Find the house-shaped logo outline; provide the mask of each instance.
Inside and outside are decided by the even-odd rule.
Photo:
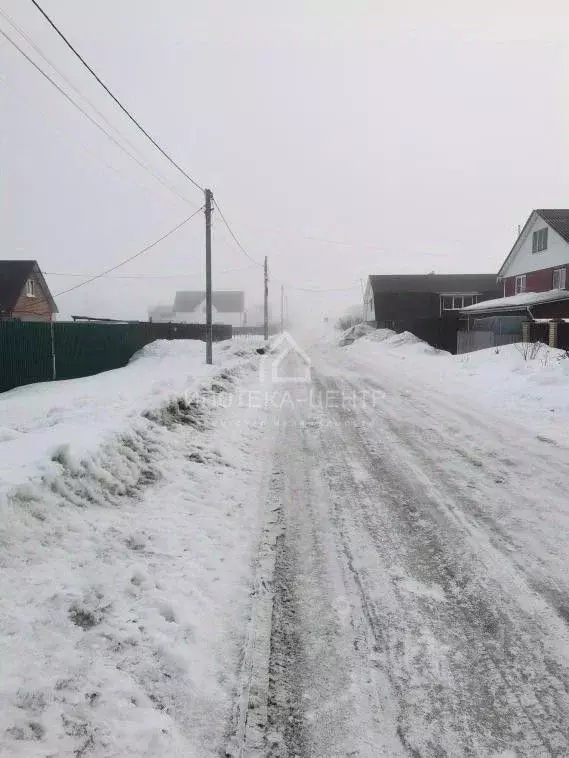
[[[262,384],[269,380],[273,383],[297,383],[304,384],[311,383],[312,379],[310,359],[303,349],[299,346],[291,335],[287,332],[283,332],[271,346],[268,352],[262,357],[260,367],[260,379]],[[304,368],[304,375],[291,377],[283,376],[279,376],[279,368],[283,360],[293,352],[302,360]],[[270,373],[267,367],[270,362]]]

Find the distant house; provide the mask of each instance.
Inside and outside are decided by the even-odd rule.
[[[169,323],[174,321],[174,312],[172,306],[162,305],[158,305],[149,309],[148,313],[149,321],[157,323]]]
[[[369,277],[364,296],[364,321],[376,321],[378,327],[398,329],[412,321],[442,317],[449,312],[457,312],[468,305],[499,296],[500,291],[495,274],[463,274],[449,275],[428,274],[424,275],[373,275]]]
[[[541,209],[533,210],[497,275],[503,283],[503,296],[506,297],[527,292],[541,292],[555,290],[565,290],[567,285],[567,270],[569,266],[569,209]]]
[[[213,291],[212,296],[212,317],[213,323],[226,324],[233,326],[243,326],[245,321],[244,291]],[[180,291],[176,293],[173,308],[173,320],[177,322],[190,323],[206,323],[206,294],[202,291]]]
[[[364,321],[375,321],[378,328],[389,328],[399,332],[409,331],[434,346],[454,353],[456,349],[456,335],[458,328],[458,315],[461,309],[468,305],[499,296],[500,290],[495,274],[465,274],[447,275],[427,274],[423,275],[373,275],[369,277],[364,295]]]
[[[13,318],[28,321],[51,321],[58,310],[50,290],[36,261],[32,260],[0,260],[0,318]]]

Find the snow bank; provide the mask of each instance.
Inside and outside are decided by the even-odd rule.
[[[375,331],[375,328],[363,322],[350,327],[342,332],[338,343],[341,347],[349,345],[368,334]]]
[[[123,369],[83,379],[25,387],[0,395],[0,656],[2,671],[0,690],[0,754],[15,758],[91,756],[98,758],[159,758],[180,755],[201,758],[220,754],[238,668],[239,632],[244,626],[248,602],[251,554],[259,516],[249,494],[258,488],[261,435],[250,421],[248,408],[224,407],[219,398],[231,394],[236,374],[257,363],[253,348],[224,343],[215,347],[217,366],[204,366],[204,344],[181,341],[150,344]]]
[[[452,362],[465,384],[476,387],[478,392],[500,404],[513,409],[534,409],[543,411],[545,416],[560,415],[569,420],[569,363],[565,351],[553,349],[540,343],[526,345],[519,343],[452,357]]]
[[[389,329],[376,329],[371,327],[367,327],[368,330],[364,331],[360,334],[351,342],[345,344],[350,345],[357,339],[359,339],[359,349],[365,352],[367,344],[382,343],[383,348],[391,351],[396,350],[402,350],[406,354],[449,355],[444,351],[438,350],[408,331],[397,333]],[[373,347],[369,348],[373,353]]]
[[[569,439],[569,362],[564,351],[551,349],[544,345],[513,344],[456,356],[436,349],[407,332],[397,334],[388,330],[378,330],[354,342],[341,352],[361,375],[380,376],[383,371],[400,371],[400,362],[405,361],[405,373],[401,375],[401,385],[412,381],[426,383],[440,391],[461,396],[465,404],[480,403],[492,406],[497,413],[504,413],[529,423],[540,433],[559,441]]]
[[[166,405],[171,398],[197,390],[203,382],[215,375],[219,368],[205,365],[205,343],[185,340],[159,340],[145,347],[135,355],[126,367],[80,379],[29,385],[0,394],[0,486],[27,480],[33,468],[43,474],[58,471],[50,462],[65,447],[67,456],[76,460],[98,448],[119,429],[124,428],[131,420],[139,418],[142,411]],[[222,342],[217,355],[229,369],[254,350]]]

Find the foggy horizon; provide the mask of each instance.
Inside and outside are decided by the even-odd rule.
[[[103,0],[87,11],[71,0],[45,0],[45,9],[121,101],[189,174],[212,191],[240,242],[257,262],[269,257],[272,310],[278,312],[281,283],[285,283],[292,318],[335,316],[361,301],[361,283],[372,273],[496,273],[533,208],[566,208],[569,186],[568,107],[569,61],[564,31],[569,12],[562,2],[546,2],[537,9],[525,1],[514,9],[485,2],[457,5],[440,0],[425,7],[417,0],[394,4],[295,2],[283,7],[258,1],[209,5],[170,0],[157,9],[147,2]],[[119,149],[67,101],[3,37],[0,43],[3,111],[1,223],[4,235],[2,258],[37,259],[54,296],[131,255],[170,230],[201,205],[204,199],[138,132],[78,62],[31,4],[6,0],[0,28],[75,98],[77,94],[39,55],[32,42],[115,127],[116,138],[176,190],[172,193]],[[202,214],[153,250],[109,276],[56,298],[60,313],[117,318],[147,318],[148,307],[172,303],[177,290],[204,290],[204,227]],[[247,311],[263,302],[263,271],[236,247],[214,212],[213,288],[245,290]],[[80,104],[98,121],[102,118],[82,99]],[[24,39],[8,19],[28,36]]]

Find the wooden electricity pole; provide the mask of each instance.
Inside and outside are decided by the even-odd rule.
[[[268,259],[265,255],[264,262],[264,340],[268,342],[269,336],[269,329],[268,300]]]
[[[281,323],[280,327],[281,335],[284,331],[284,285],[281,285]]]
[[[206,188],[205,193],[205,211],[206,233],[206,364],[213,364],[212,343],[212,276],[211,253],[212,204],[212,191]]]

